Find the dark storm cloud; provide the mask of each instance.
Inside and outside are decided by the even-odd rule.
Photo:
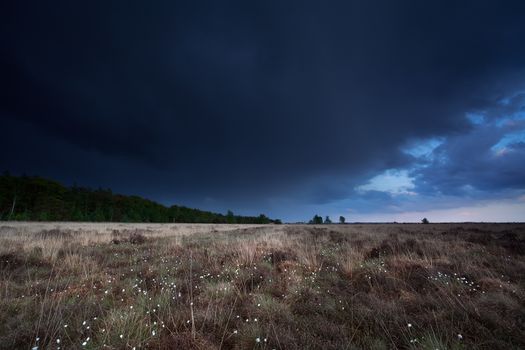
[[[400,2],[382,1],[329,3],[308,2],[218,3],[157,2],[149,6],[142,2],[106,2],[82,4],[72,3],[12,2],[3,8],[1,57],[2,91],[0,111],[5,129],[0,146],[11,151],[2,155],[2,166],[17,171],[57,177],[62,180],[115,188],[116,190],[143,194],[167,202],[185,202],[200,206],[229,204],[233,209],[272,197],[294,198],[305,203],[324,203],[354,194],[353,188],[385,169],[408,167],[414,160],[399,150],[408,140],[469,133],[473,128],[464,113],[488,109],[497,100],[519,93],[525,82],[525,5],[521,2]],[[504,177],[494,180],[519,186]],[[481,176],[478,181],[487,183],[493,180]],[[433,180],[433,186],[448,186]],[[486,113],[497,117],[500,110]]]
[[[519,135],[525,139],[525,119],[515,121],[498,126],[492,123],[478,125],[475,129],[464,135],[452,136],[434,151],[432,160],[421,169],[416,169],[413,173],[417,180],[417,189],[418,193],[452,195],[493,197],[502,191],[525,189],[525,178],[524,174],[525,162],[525,150],[522,142],[510,142],[499,147],[500,142],[508,133]]]
[[[485,103],[477,107],[473,112],[477,113],[481,116],[490,120],[512,117],[520,113],[525,113],[525,92],[519,90],[519,92],[510,96],[498,96],[493,97],[493,100],[486,101]]]

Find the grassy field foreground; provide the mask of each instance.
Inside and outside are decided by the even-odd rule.
[[[49,224],[3,223],[0,230],[0,349],[362,349],[525,349],[525,225],[488,224],[426,225],[329,225],[315,226],[281,225],[268,226],[218,225]]]

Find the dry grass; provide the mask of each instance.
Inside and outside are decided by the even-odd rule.
[[[349,225],[311,226],[289,225],[269,226],[245,225],[75,224],[71,223],[53,224],[5,223],[0,228],[0,349],[30,348],[143,349],[520,349],[525,347],[525,225],[482,224],[442,225]]]

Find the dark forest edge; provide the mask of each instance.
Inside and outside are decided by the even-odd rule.
[[[247,224],[281,224],[280,220],[273,220],[262,214],[258,216],[245,216],[235,215],[230,210],[226,215],[175,205],[168,207],[153,201],[137,196],[130,196],[112,193],[111,189],[93,189],[75,186],[67,187],[55,181],[34,176],[13,176],[6,173],[0,176],[0,220],[27,221],[63,221],[96,222],[129,222],[182,223],[214,223]]]

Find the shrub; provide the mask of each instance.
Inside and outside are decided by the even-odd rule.
[[[146,240],[145,236],[142,234],[137,232],[130,234],[129,242],[132,244],[143,244]]]

